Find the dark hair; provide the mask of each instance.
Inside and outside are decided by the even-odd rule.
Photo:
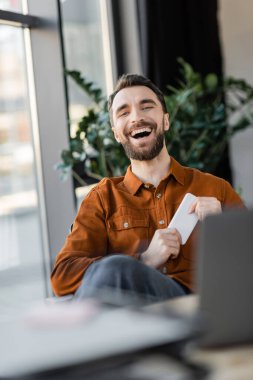
[[[145,86],[151,89],[156,95],[162,106],[164,113],[167,113],[166,103],[165,102],[163,94],[159,88],[149,79],[143,76],[136,74],[123,74],[118,80],[115,89],[115,91],[109,96],[108,101],[108,107],[109,113],[111,110],[111,106],[112,108],[113,101],[117,93],[121,90],[128,87],[139,86]]]

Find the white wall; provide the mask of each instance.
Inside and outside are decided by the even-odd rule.
[[[221,37],[224,61],[224,70],[226,75],[231,75],[235,77],[245,79],[253,86],[253,23],[252,19],[253,15],[253,0],[220,0],[220,13],[219,11]],[[237,133],[231,142],[231,161],[234,179],[235,188],[242,187],[242,196],[248,206],[253,207],[253,127],[252,129]]]

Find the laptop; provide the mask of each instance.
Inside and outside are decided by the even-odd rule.
[[[234,210],[225,212],[219,215],[207,217],[201,227],[197,258],[198,262],[198,272],[197,279],[200,298],[199,303],[199,310],[204,319],[206,325],[205,332],[200,342],[201,346],[211,347],[224,346],[235,344],[253,342],[253,210],[248,211],[244,210]]]

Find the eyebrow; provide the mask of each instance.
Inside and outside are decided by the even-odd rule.
[[[157,104],[153,99],[149,98],[145,98],[143,99],[138,103],[141,105],[149,103],[150,104],[157,105]],[[129,104],[125,103],[123,104],[116,109],[115,112],[117,114],[124,109],[128,107],[128,105]]]
[[[139,104],[142,105],[148,103],[155,105],[157,105],[157,104],[153,99],[149,98],[145,98],[141,100]]]
[[[128,104],[124,103],[126,104],[123,104],[116,109],[115,112],[117,114],[124,109],[128,107]]]

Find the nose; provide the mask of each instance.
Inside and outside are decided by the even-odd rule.
[[[131,111],[130,120],[131,124],[135,124],[136,123],[144,120],[143,114],[142,114],[141,110],[140,110],[137,108],[133,108]]]

